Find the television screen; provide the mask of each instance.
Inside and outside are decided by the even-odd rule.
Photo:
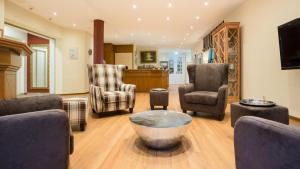
[[[280,48],[281,62],[281,66],[283,70],[290,69],[300,69],[300,18],[299,18],[278,27],[279,38]]]

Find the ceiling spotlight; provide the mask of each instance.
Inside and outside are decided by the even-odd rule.
[[[53,12],[53,15],[56,16],[57,16],[57,12]]]
[[[205,4],[203,5],[208,6],[209,3],[207,1],[203,3]]]
[[[177,55],[179,54],[177,50],[174,54]]]
[[[138,17],[137,20],[138,21],[142,21],[142,18]]]
[[[137,5],[135,4],[133,4],[132,7],[133,9],[137,9]]]
[[[182,39],[185,41],[186,41],[186,38]]]
[[[170,21],[170,17],[169,16],[165,18],[167,19],[165,20]]]
[[[168,7],[172,7],[172,3],[168,3]]]
[[[74,23],[73,26],[74,27],[78,26]]]
[[[198,16],[196,16],[195,19],[198,20],[201,18]]]
[[[191,25],[190,28],[192,31],[194,28],[194,26]]]

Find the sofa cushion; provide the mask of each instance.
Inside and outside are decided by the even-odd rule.
[[[188,93],[184,95],[185,100],[187,103],[196,104],[213,105],[217,104],[218,93],[217,92],[201,91],[196,91],[194,92]]]
[[[128,102],[131,96],[131,93],[130,92],[118,91],[113,91],[109,92],[104,92],[103,97],[104,104],[105,103],[109,103],[124,102]]]

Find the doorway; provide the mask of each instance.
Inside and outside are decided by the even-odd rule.
[[[28,35],[28,40],[27,42],[32,51],[32,55],[28,57],[27,62],[27,79],[28,77],[27,86],[27,90],[28,92],[39,93],[49,93],[49,59],[50,57],[49,40],[35,35],[29,34]]]

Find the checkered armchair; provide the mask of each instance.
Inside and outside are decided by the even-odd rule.
[[[88,65],[88,71],[90,87],[89,92],[91,106],[93,111],[96,113],[108,112],[120,110],[129,109],[129,112],[132,114],[135,103],[135,90],[136,86],[129,84],[124,84],[122,80],[124,70],[126,69],[126,65],[120,65],[98,64]]]

